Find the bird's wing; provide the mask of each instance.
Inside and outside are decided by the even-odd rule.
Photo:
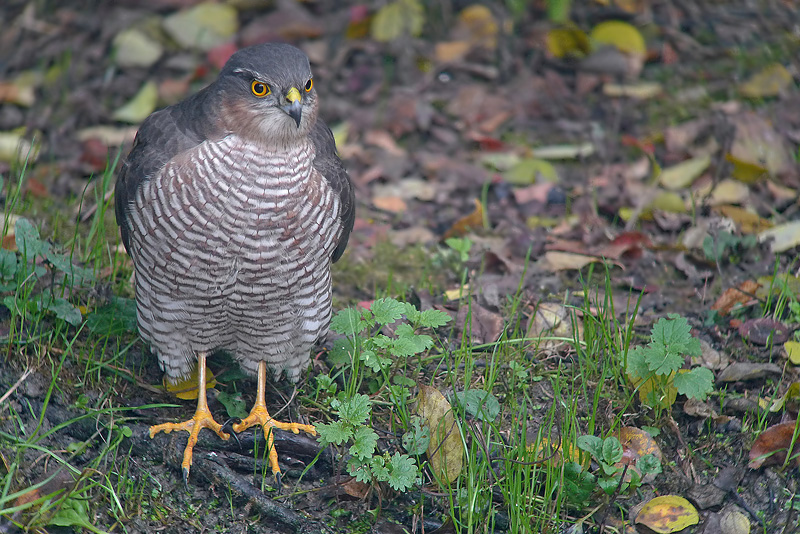
[[[208,108],[202,100],[205,96],[204,90],[179,104],[163,109],[152,114],[141,125],[137,133],[132,150],[120,169],[115,188],[115,207],[117,222],[120,227],[124,246],[129,253],[130,229],[128,222],[128,210],[138,189],[177,155],[200,144],[216,132],[198,129],[196,125],[204,125],[215,124],[209,117],[198,117],[199,110]]]
[[[335,263],[342,255],[345,249],[355,221],[355,192],[351,181],[336,151],[335,141],[332,132],[324,122],[318,119],[310,134],[310,138],[315,147],[316,155],[313,165],[322,175],[339,195],[341,200],[340,218],[343,226],[343,230],[331,260]]]

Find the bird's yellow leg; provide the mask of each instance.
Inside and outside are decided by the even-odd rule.
[[[198,398],[196,411],[192,419],[179,423],[166,423],[149,427],[151,439],[160,432],[169,433],[173,431],[187,431],[190,435],[184,453],[182,464],[183,478],[187,481],[192,462],[193,448],[197,442],[200,429],[207,428],[213,431],[224,440],[229,439],[230,435],[222,430],[222,425],[216,422],[208,409],[206,389],[206,353],[199,353],[197,362],[198,368]]]
[[[313,425],[280,422],[273,419],[268,412],[265,402],[266,374],[266,365],[265,361],[260,361],[258,367],[258,381],[256,401],[249,415],[239,423],[233,425],[233,430],[238,433],[257,425],[262,426],[267,445],[270,465],[274,475],[280,474],[277,453],[275,449],[272,428],[278,428],[285,431],[290,431],[296,434],[303,431],[313,436],[316,432]]]

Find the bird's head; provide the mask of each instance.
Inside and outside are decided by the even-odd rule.
[[[221,72],[217,83],[221,96],[222,115],[228,130],[244,137],[275,147],[287,146],[300,139],[306,137],[316,121],[317,109],[317,99],[308,58],[302,51],[290,45],[274,43],[267,43],[239,50],[228,61]]]

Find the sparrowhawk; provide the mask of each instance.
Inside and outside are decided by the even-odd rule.
[[[122,239],[134,265],[138,324],[141,335],[150,345],[168,379],[174,382],[190,374],[197,360],[199,393],[195,417],[182,423],[152,426],[149,434],[184,430],[190,433],[182,465],[185,479],[192,464],[192,451],[201,428],[209,428],[226,440],[229,436],[210,414],[206,400],[205,357],[217,349],[230,352],[244,370],[258,377],[257,401],[246,419],[232,426],[236,433],[260,424],[268,441],[270,463],[274,473],[280,472],[272,437],[272,427],[314,434],[314,426],[273,421],[265,406],[266,369],[295,382],[308,362],[313,344],[326,333],[331,314],[331,263],[341,258],[354,222],[354,191],[337,153],[331,130],[318,117],[318,100],[308,58],[294,46],[270,43],[241,49],[228,60],[215,82],[180,103],[155,112],[142,123],[129,156],[122,166],[116,185],[116,213]]]

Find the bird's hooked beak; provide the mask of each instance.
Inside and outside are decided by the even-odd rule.
[[[295,87],[291,87],[287,92],[285,96],[288,103],[280,108],[294,119],[298,128],[299,128],[302,116],[301,93]]]

